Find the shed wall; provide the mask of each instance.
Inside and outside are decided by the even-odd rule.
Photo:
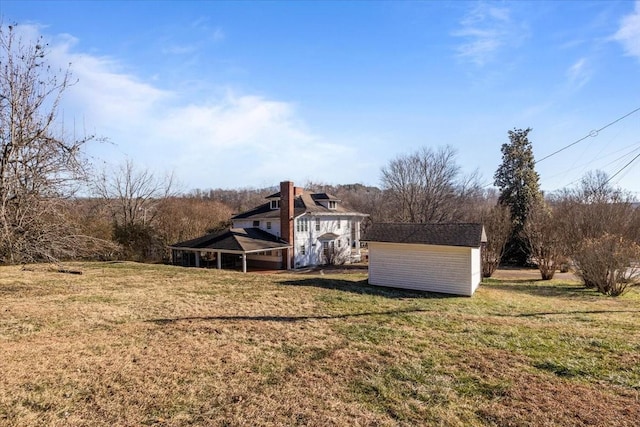
[[[471,248],[471,276],[472,294],[478,288],[481,282],[482,278],[481,253],[481,248]]]
[[[375,285],[471,296],[479,284],[479,280],[474,284],[476,267],[479,272],[479,252],[474,253],[474,248],[415,244],[404,244],[373,242],[369,242],[369,283]],[[472,254],[478,255],[477,266],[473,260]]]

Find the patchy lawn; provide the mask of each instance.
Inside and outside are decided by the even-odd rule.
[[[369,287],[364,273],[337,275],[251,274],[126,263],[102,264],[72,264],[84,271],[83,275],[59,274],[38,265],[29,272],[16,267],[0,267],[0,425],[142,425],[165,426],[194,425],[409,425],[572,425],[635,426],[640,418],[640,292],[634,290],[619,298],[602,297],[571,281],[489,280],[471,299]]]

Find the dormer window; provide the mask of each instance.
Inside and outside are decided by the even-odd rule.
[[[331,209],[336,209],[336,201],[328,201],[328,208]]]
[[[271,200],[271,204],[270,206],[272,210],[281,208],[280,207],[280,200],[279,199],[275,200]]]

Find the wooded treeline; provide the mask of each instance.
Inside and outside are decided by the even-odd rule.
[[[278,187],[225,189],[198,189],[176,195],[157,182],[153,190],[134,184],[126,184],[122,181],[120,185],[124,188],[139,187],[137,192],[129,193],[114,191],[88,197],[65,200],[65,215],[77,233],[108,243],[100,253],[83,255],[87,257],[128,259],[139,261],[156,262],[166,261],[169,255],[166,245],[198,237],[204,233],[229,227],[231,216],[266,202],[265,197],[278,191]],[[362,223],[365,229],[372,222],[400,222],[406,220],[403,212],[397,208],[394,190],[359,184],[337,185],[309,182],[302,185],[307,191],[331,193],[341,200],[341,204],[349,209],[371,215]],[[451,210],[445,205],[438,209],[439,215],[449,221],[480,222],[497,202],[497,193],[493,190],[484,190],[478,187],[474,193],[450,194],[448,203],[455,205],[455,209]],[[131,169],[131,179],[136,178],[132,163],[125,167]],[[121,179],[128,174],[117,174]],[[148,175],[148,171],[138,175]]]

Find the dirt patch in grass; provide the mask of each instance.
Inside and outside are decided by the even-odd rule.
[[[540,270],[533,268],[498,268],[491,277],[494,279],[500,280],[533,281],[542,280]],[[556,271],[553,280],[560,281],[568,281],[570,282],[579,280],[575,274],[571,272],[564,272]]]

